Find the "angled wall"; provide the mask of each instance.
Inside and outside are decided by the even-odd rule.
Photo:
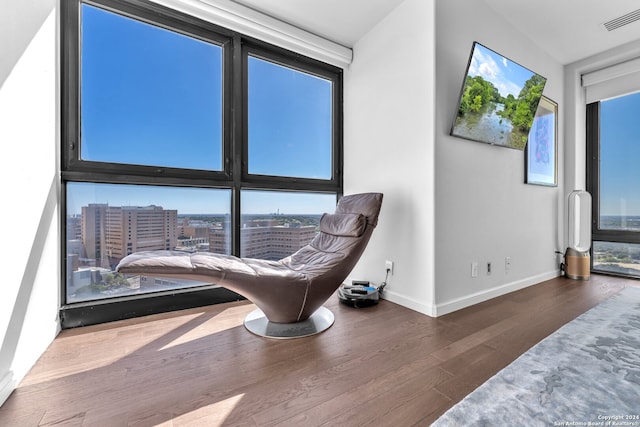
[[[53,1],[24,1],[1,7],[1,16],[11,24],[0,26],[0,38],[3,42],[3,59],[0,68],[0,139],[3,143],[3,166],[0,170],[0,186],[2,193],[3,207],[0,211],[0,221],[4,226],[0,258],[3,262],[3,294],[0,300],[0,404],[4,401],[46,348],[58,332],[57,312],[59,300],[59,279],[58,172],[56,157],[57,137],[56,78],[56,15]]]
[[[435,2],[431,0],[405,0],[354,46],[353,62],[345,73],[344,194],[367,191],[379,191],[385,194],[378,226],[363,257],[350,277],[380,283],[385,278],[385,260],[394,261],[394,269],[385,292],[385,298],[426,314],[433,314],[434,267],[434,162]]]
[[[441,315],[559,275],[560,258],[555,252],[564,250],[564,210],[563,67],[522,34],[483,1],[450,0],[439,2],[425,2],[406,0],[355,45],[353,61],[345,76],[345,192],[384,191],[385,200],[379,226],[363,258],[352,274],[352,278],[381,282],[386,258],[396,263],[385,298],[430,315]],[[524,184],[524,152],[463,140],[449,135],[466,66],[473,41],[478,41],[548,78],[544,94],[559,104],[558,187],[543,187]],[[471,278],[471,262],[478,262],[479,276]],[[505,257],[511,258],[510,269],[505,268]],[[492,265],[491,275],[486,272],[488,262]]]
[[[435,231],[435,300],[439,315],[557,276],[560,260],[554,251],[564,251],[564,156],[563,119],[565,107],[563,96],[564,75],[562,66],[482,1],[449,0],[436,2],[436,78],[435,149]],[[558,187],[545,187],[524,184],[524,152],[461,139],[449,135],[471,48],[475,41],[548,78],[543,94],[559,104]],[[471,277],[471,262],[478,262],[478,277]],[[505,268],[505,257],[511,258],[510,269]],[[491,273],[486,272],[488,262],[492,265]]]

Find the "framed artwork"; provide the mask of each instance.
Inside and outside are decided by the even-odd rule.
[[[537,108],[547,79],[475,41],[467,65],[465,77],[458,100],[458,107],[450,134],[465,139],[520,150],[525,149]]]
[[[528,138],[528,142],[525,152],[525,183],[528,184],[548,186],[557,186],[557,162],[558,142],[557,138],[558,116],[558,104],[542,95],[534,119]]]

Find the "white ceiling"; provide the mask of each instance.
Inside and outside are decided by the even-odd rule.
[[[251,8],[332,41],[347,47],[353,47],[355,43],[404,0],[231,0],[237,3]]]
[[[640,8],[640,1],[634,0],[482,0],[562,64],[567,64],[626,43],[640,39],[640,20],[618,29],[608,32],[601,27],[602,23]],[[348,47],[350,47],[404,0],[232,0],[241,4]],[[466,0],[471,2],[480,0]]]
[[[632,41],[640,39],[640,20],[610,32],[602,28],[601,24],[625,14],[640,9],[640,2],[635,0],[520,0],[484,0],[487,4],[499,13],[562,64],[567,64]]]

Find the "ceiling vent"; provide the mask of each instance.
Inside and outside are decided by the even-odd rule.
[[[633,11],[628,13],[624,15],[601,24],[604,29],[609,32],[629,24],[634,22],[640,20],[640,9]]]

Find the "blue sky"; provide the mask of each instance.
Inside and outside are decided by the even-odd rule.
[[[80,214],[82,206],[92,203],[108,204],[112,206],[143,206],[154,205],[161,206],[165,209],[177,209],[179,214],[221,214],[230,213],[231,199],[231,191],[226,189],[179,188],[171,187],[83,183],[69,182],[67,186],[67,215]],[[289,192],[281,192],[250,190],[243,190],[241,197],[242,214],[266,214],[278,212],[286,214],[320,214],[326,212],[331,213],[335,211],[336,202],[336,195]]]
[[[600,207],[602,215],[640,215],[640,168],[637,163],[640,158],[640,128],[637,123],[640,116],[640,92],[629,95],[601,102],[600,131]]]
[[[178,209],[179,213],[230,213],[231,190],[225,190],[190,188],[174,188],[155,186],[144,186],[113,184],[76,183],[71,181],[67,186],[67,214],[81,214],[81,208],[89,203],[108,204],[112,206],[140,206],[157,205],[167,209]]]
[[[177,209],[179,214],[223,214],[231,212],[231,190],[196,188],[177,188],[141,185],[124,185],[71,182],[67,184],[67,215],[76,215],[82,213],[82,207],[90,203],[106,203],[112,206],[145,206],[152,205],[161,206],[165,209]],[[334,212],[337,198],[333,195],[290,192],[281,192],[249,190],[244,190],[241,197],[242,212],[249,214],[267,214],[277,212],[285,214],[320,214],[326,212]]]
[[[331,179],[331,144],[332,100],[332,85],[330,81],[284,67],[253,57],[249,58],[249,173],[324,179]]]
[[[212,170],[222,170],[223,107],[222,102],[222,48],[217,45],[116,15],[88,5],[82,5],[82,22],[81,155],[84,160]],[[277,65],[251,56],[249,62],[249,173],[327,179],[331,178],[332,83],[328,80]],[[69,193],[69,213],[78,213],[80,205],[99,203],[138,205],[154,204],[188,213],[220,213],[229,209],[230,191],[194,190],[172,191],[158,187],[71,185]],[[244,213],[286,212],[313,213],[322,205],[322,212],[335,210],[335,196],[328,205],[326,196],[311,198],[301,195],[276,197],[255,192],[252,197],[243,197]]]
[[[476,42],[474,51],[469,66],[468,75],[474,77],[479,75],[488,81],[494,84],[502,96],[505,97],[510,94],[517,98],[526,81],[532,77],[534,73],[487,48],[477,43]]]
[[[218,46],[112,14],[88,5],[83,5],[82,68],[81,112],[82,116],[82,159],[89,160],[161,166],[185,167],[210,170],[220,170],[222,166],[222,73],[222,49]]]

